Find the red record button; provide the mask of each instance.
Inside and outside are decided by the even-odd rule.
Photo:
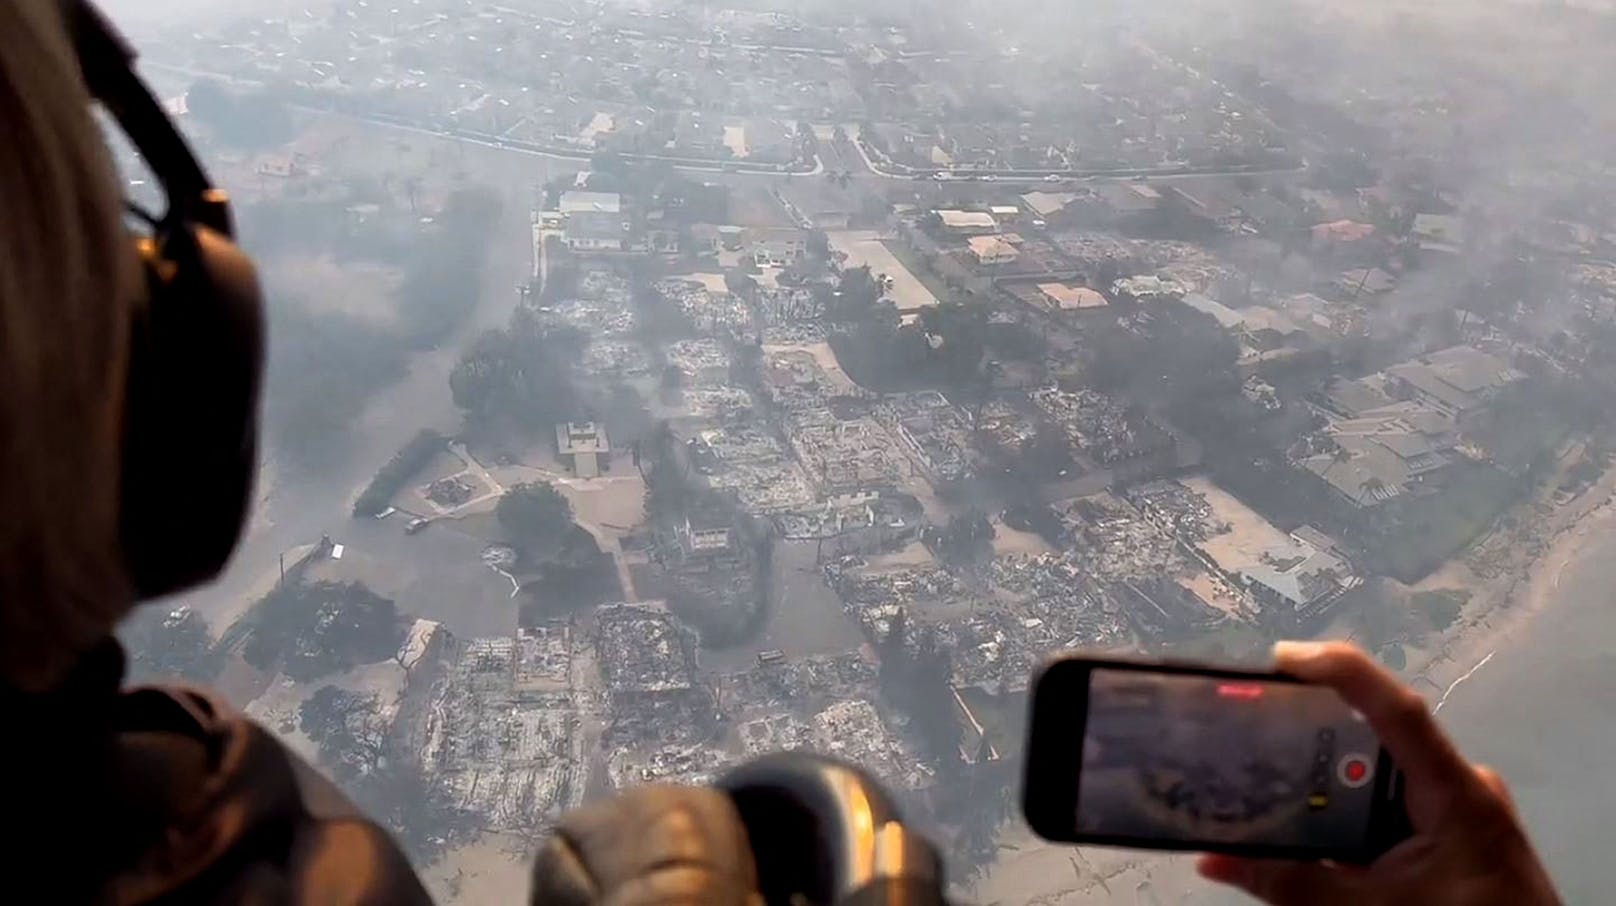
[[[1372,777],[1372,767],[1368,758],[1362,754],[1352,753],[1342,757],[1338,763],[1337,770],[1338,778],[1341,784],[1349,788],[1359,788],[1368,783]]]

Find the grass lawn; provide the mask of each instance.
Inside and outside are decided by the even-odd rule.
[[[944,279],[927,266],[925,262],[904,243],[900,241],[884,241],[883,244],[896,259],[915,276],[928,291],[940,301],[946,302],[954,298],[954,292],[949,289]]]
[[[1510,475],[1492,466],[1479,463],[1457,464],[1443,489],[1434,495],[1388,505],[1371,532],[1370,562],[1372,570],[1408,583],[1416,582],[1467,547],[1483,533],[1531,487],[1529,478]]]

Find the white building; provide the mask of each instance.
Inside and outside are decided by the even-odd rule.
[[[936,214],[943,227],[952,232],[968,234],[981,234],[998,232],[998,224],[992,215],[986,212],[976,212],[957,210],[936,210]]]
[[[595,422],[574,423],[569,422],[556,425],[556,432],[558,453],[564,461],[570,458],[574,473],[580,477],[595,477],[601,472],[601,459],[609,454],[609,443],[605,426]]]
[[[561,194],[558,204],[558,210],[564,216],[587,212],[616,214],[621,213],[621,196],[617,193],[582,191],[569,191]]]

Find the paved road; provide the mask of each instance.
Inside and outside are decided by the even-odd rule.
[[[1015,186],[1056,185],[1073,182],[1122,181],[1146,178],[1155,181],[1238,175],[1261,176],[1300,172],[1306,168],[1306,161],[1291,166],[1269,167],[1180,166],[1058,171],[1002,171],[994,174],[960,171],[939,182],[1001,182]],[[522,146],[517,140],[482,134],[439,129],[399,121],[387,116],[345,113],[313,107],[298,106],[302,111],[364,122],[384,128],[408,132],[526,156],[557,160],[586,161],[593,157],[590,151]],[[860,141],[849,142],[853,153],[837,148],[830,169],[845,169],[855,178],[908,182],[933,179],[931,168],[917,169],[872,159]],[[745,163],[691,163],[684,159],[638,156],[648,160],[671,160],[675,170],[764,178],[799,178],[823,175],[827,166],[821,155],[816,154],[812,168],[801,172],[741,168]],[[156,70],[194,77],[210,77],[245,86],[260,84],[230,75],[147,60],[144,65]],[[847,135],[854,138],[861,132],[858,124],[842,124]]]
[[[1181,166],[1052,171],[1004,171],[981,173],[974,171],[947,171],[947,178],[936,179],[931,168],[915,169],[873,159],[862,142],[854,140],[849,142],[856,154],[841,153],[838,158],[845,162],[856,158],[862,165],[862,173],[855,174],[902,181],[931,180],[946,184],[964,182],[998,182],[1018,186],[1031,186],[1045,184],[1055,187],[1071,182],[1124,181],[1146,178],[1154,182],[1237,175],[1261,176],[1299,172],[1305,168],[1306,162],[1284,167],[1224,166]],[[843,128],[851,139],[861,135],[861,127],[850,123]]]

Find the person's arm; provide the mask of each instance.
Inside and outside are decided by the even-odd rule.
[[[1203,855],[1197,866],[1203,877],[1240,888],[1272,906],[1317,906],[1419,903],[1539,906],[1561,902],[1524,831],[1504,784],[1495,772],[1465,761],[1433,718],[1424,699],[1351,644],[1333,643],[1281,643],[1275,646],[1276,670],[1333,688],[1369,721],[1405,777],[1405,799],[1414,834],[1367,867]]]

